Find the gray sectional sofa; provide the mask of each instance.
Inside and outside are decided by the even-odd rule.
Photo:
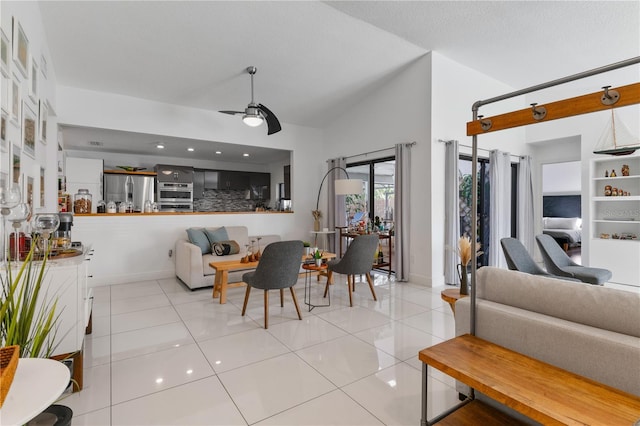
[[[191,242],[185,229],[185,237],[177,241],[175,247],[175,266],[176,276],[191,289],[213,286],[215,270],[209,266],[210,262],[215,261],[238,260],[246,254],[246,244],[250,244],[252,240],[256,240],[256,250],[257,248],[257,238],[261,237],[259,243],[262,250],[270,243],[282,240],[279,235],[248,236],[248,229],[244,226],[224,226],[225,239],[237,242],[240,249],[239,253],[222,256],[218,256],[214,253],[203,253],[203,248]],[[242,274],[253,269],[247,269],[229,272],[229,283],[241,281]],[[208,230],[210,235],[219,231],[221,227],[203,228]]]
[[[626,392],[640,396],[640,294],[633,292],[566,281],[490,267],[482,267],[477,272],[477,308],[476,335],[486,340]],[[457,301],[455,310],[456,320],[456,335],[470,333],[470,296]],[[458,391],[465,394],[468,388],[458,383]]]

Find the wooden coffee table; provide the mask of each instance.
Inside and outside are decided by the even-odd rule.
[[[257,261],[253,262],[243,263],[239,260],[219,261],[210,262],[209,265],[216,271],[212,295],[213,298],[220,297],[220,304],[226,304],[226,293],[228,287],[236,287],[245,285],[245,283],[240,282],[229,284],[228,281],[228,275],[230,271],[242,270],[246,269],[251,270],[255,269],[258,265]],[[335,253],[324,252],[322,259],[332,259],[336,257]],[[301,262],[303,262],[311,258],[306,255],[302,255]]]

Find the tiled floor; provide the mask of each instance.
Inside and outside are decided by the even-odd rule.
[[[253,290],[245,318],[241,316],[244,288],[229,289],[228,304],[221,305],[211,298],[211,289],[191,291],[174,279],[141,282],[94,289],[93,334],[86,337],[84,391],[65,397],[60,403],[73,408],[73,425],[380,425],[414,425],[420,422],[421,392],[421,364],[416,357],[420,349],[454,336],[454,318],[450,309],[440,298],[441,288],[431,289],[408,283],[398,283],[384,275],[374,275],[378,302],[373,301],[367,283],[357,282],[353,308],[349,308],[345,277],[339,275],[331,291],[331,307],[317,307],[310,312],[303,303],[304,278],[295,286],[304,320],[298,321],[289,292],[285,292],[284,308],[280,308],[278,292],[270,292],[269,330],[263,330],[263,292]],[[458,401],[453,380],[434,371],[429,388],[430,418]],[[314,279],[314,301],[318,302],[322,288]]]

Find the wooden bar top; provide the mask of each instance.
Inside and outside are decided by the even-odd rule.
[[[568,425],[632,425],[640,419],[640,398],[562,369],[467,334],[424,349],[419,354],[419,360],[470,386],[497,401],[516,410],[532,419],[547,425],[559,424]]]

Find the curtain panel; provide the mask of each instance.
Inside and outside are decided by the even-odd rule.
[[[509,153],[493,149],[490,153],[489,165],[490,173],[490,216],[489,265],[507,269],[507,264],[502,251],[500,241],[502,238],[511,237],[511,165]]]
[[[445,263],[444,267],[445,283],[450,284],[457,284],[459,281],[457,274],[456,266],[459,261],[457,253],[457,246],[460,235],[460,218],[459,195],[459,144],[457,140],[446,141],[445,152],[445,246],[444,259]]]

